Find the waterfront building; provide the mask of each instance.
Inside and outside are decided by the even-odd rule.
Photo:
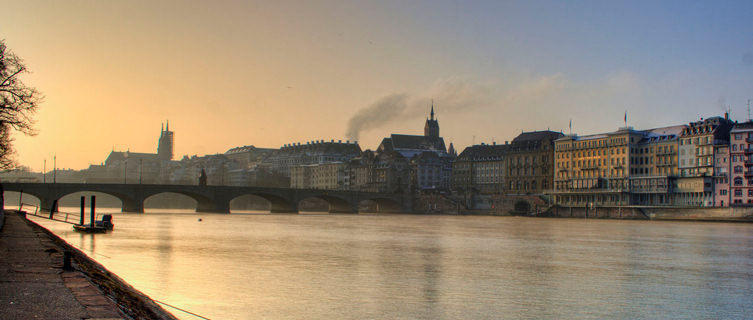
[[[380,166],[387,165],[395,165],[399,167],[394,169],[379,166],[376,171],[396,171],[390,174],[399,173],[401,181],[399,184],[411,183],[411,190],[421,191],[438,190],[449,190],[454,156],[447,152],[443,138],[439,136],[439,128],[438,121],[435,117],[434,109],[432,104],[430,115],[426,120],[424,128],[424,135],[392,134],[388,137],[383,139],[376,151],[378,155],[385,154],[384,161],[380,161]],[[407,172],[403,172],[401,167],[406,163],[412,167]],[[401,156],[399,158],[393,153],[397,153]]]
[[[554,189],[552,193],[555,197],[556,203],[566,206],[607,205],[627,205],[631,203],[629,176],[632,162],[631,157],[631,151],[644,137],[643,133],[635,130],[631,127],[623,127],[614,132],[584,136],[567,135],[555,140],[555,156]]]
[[[369,150],[365,150],[360,156],[353,159],[347,164],[345,181],[346,189],[354,191],[401,193],[411,190],[411,172],[409,159],[407,159],[398,152],[393,151],[389,152],[376,152]]]
[[[729,145],[731,174],[728,195],[732,205],[753,205],[753,122],[748,121],[743,123],[735,124],[730,133],[730,147]],[[724,192],[719,189],[717,194]]]
[[[678,167],[678,156],[679,137],[685,126],[681,125],[651,129],[643,131],[644,138],[631,148],[630,166],[631,165],[629,182],[631,197],[630,204],[641,205],[672,205],[677,203],[676,190]]]
[[[333,140],[326,142],[322,139],[304,144],[298,143],[287,144],[282,147],[263,160],[259,165],[265,168],[278,173],[286,177],[290,177],[290,169],[296,166],[329,163],[334,162],[346,162],[357,156],[361,153],[361,149],[357,142],[353,142],[347,141],[343,143],[340,139],[336,142]]]
[[[259,164],[273,153],[276,149],[266,148],[258,148],[252,145],[238,147],[232,148],[226,151],[225,154],[228,158],[238,163],[239,167],[246,169],[251,169],[256,168]]]
[[[733,123],[726,117],[713,117],[689,124],[638,131],[631,128],[620,128],[617,132],[580,137],[574,135],[561,138],[555,142],[555,158],[556,164],[554,196],[559,205],[578,207],[587,205],[608,206],[638,205],[657,206],[725,206],[730,204],[728,175],[737,158],[734,150],[729,147],[729,134]],[[737,170],[742,172],[742,162]]]
[[[542,194],[544,190],[552,189],[554,174],[554,141],[564,136],[561,132],[548,131],[543,131],[523,132],[512,140],[507,151],[507,163],[506,167],[508,188],[505,190],[507,194]]]
[[[411,172],[411,185],[420,191],[431,190],[449,190],[450,186],[450,179],[452,167],[452,161],[448,160],[449,156],[440,156],[437,152],[425,151],[410,158]]]
[[[509,144],[501,145],[495,143],[490,145],[486,144],[475,145],[465,148],[458,156],[453,164],[452,181],[452,189],[457,192],[464,194],[480,193],[481,194],[502,194],[505,190],[506,182],[505,178],[506,174],[506,153],[510,146]]]
[[[346,190],[346,172],[347,167],[345,163],[339,162],[308,165],[297,166],[291,168],[290,184],[291,188],[308,189],[339,190]]]
[[[714,200],[714,206],[721,207],[727,207],[731,204],[730,199],[730,185],[731,161],[730,145],[718,145],[714,147],[715,158],[714,159],[715,163],[714,170]],[[753,197],[751,197],[751,202],[753,202]],[[753,183],[750,187],[753,188]]]
[[[684,186],[683,190],[678,190],[680,203],[691,206],[714,206],[715,202],[714,198],[716,191],[714,186],[715,180],[723,177],[714,177],[715,159],[715,146],[730,145],[730,132],[734,124],[725,113],[725,118],[716,116],[688,124],[684,129],[680,137],[679,170],[678,186]]]

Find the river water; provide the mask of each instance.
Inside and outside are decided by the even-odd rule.
[[[585,319],[733,319],[753,317],[753,224],[532,218],[514,217],[398,215],[326,215],[214,214],[178,212],[136,214],[114,213],[115,232],[91,236],[77,233],[67,224],[32,217],[151,297],[212,319],[531,319],[554,318]],[[199,319],[171,308],[165,308],[183,319]]]

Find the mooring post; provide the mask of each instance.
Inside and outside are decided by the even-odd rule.
[[[58,200],[53,200],[52,207],[50,210],[49,219],[53,219],[53,216],[54,214],[57,210],[58,204]]]
[[[63,270],[68,271],[73,271],[73,268],[71,262],[71,256],[72,256],[71,252],[66,250],[63,254],[64,261],[63,262]]]
[[[20,190],[19,195],[20,193],[19,198],[19,209],[17,210],[21,211],[22,210],[22,206],[23,202],[22,203],[23,194],[23,190]]]
[[[91,227],[94,227],[95,225],[95,215],[96,217],[95,210],[95,197],[93,194],[91,197],[91,208],[90,213],[91,217],[90,219],[91,223]]]
[[[81,196],[80,207],[80,225],[82,225],[84,224],[85,216],[85,196]]]

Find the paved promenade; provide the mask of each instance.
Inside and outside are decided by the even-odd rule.
[[[3,212],[0,212],[0,246],[0,319],[125,319],[116,304],[96,287],[79,271],[63,271],[63,254],[58,246],[43,232],[31,227],[22,216],[6,210],[3,223]]]

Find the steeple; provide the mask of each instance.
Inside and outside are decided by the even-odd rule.
[[[438,138],[439,136],[439,130],[438,121],[434,118],[435,112],[434,114],[433,99],[432,102],[430,115],[430,118],[427,119],[425,124],[424,133],[425,136],[430,137]]]
[[[158,147],[157,154],[161,160],[172,160],[173,156],[174,140],[174,133],[169,130],[169,121],[167,124],[163,124],[163,126],[158,143]]]
[[[433,98],[432,100],[431,108],[431,112],[430,114],[431,120],[434,120],[434,113]]]

